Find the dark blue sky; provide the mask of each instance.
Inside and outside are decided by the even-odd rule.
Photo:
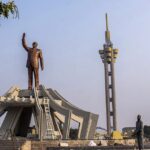
[[[127,0],[123,1],[117,0],[36,0],[16,0],[19,9],[20,17],[19,19],[10,19],[8,20],[0,19],[0,33],[1,57],[0,62],[1,66],[0,73],[0,95],[4,94],[12,85],[17,85],[21,88],[27,88],[27,70],[25,67],[27,55],[21,44],[21,37],[23,32],[26,32],[28,45],[31,46],[33,41],[37,41],[40,47],[43,51],[45,65],[45,69],[40,76],[40,82],[46,86],[55,89],[71,102],[81,108],[99,114],[99,126],[105,127],[105,103],[104,80],[104,72],[103,65],[98,54],[98,50],[102,47],[104,42],[105,20],[105,13],[108,12],[109,22],[109,28],[111,32],[111,39],[114,45],[114,47],[119,48],[119,55],[115,65],[116,73],[116,88],[117,102],[118,124],[120,128],[124,126],[134,126],[137,114],[141,113],[145,124],[150,124],[149,114],[150,98],[150,58],[149,36],[150,34],[150,0]]]

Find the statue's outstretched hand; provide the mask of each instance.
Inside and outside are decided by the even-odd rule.
[[[26,34],[27,33],[23,33],[22,39],[23,38],[25,38]]]

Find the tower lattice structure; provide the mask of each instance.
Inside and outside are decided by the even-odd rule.
[[[114,68],[114,64],[116,60],[118,52],[118,49],[113,48],[113,45],[110,39],[110,32],[108,28],[108,18],[106,13],[106,23],[105,40],[105,44],[103,46],[103,50],[99,50],[99,53],[101,57],[103,63],[104,63],[105,81],[105,85],[106,103],[106,112],[107,128],[107,132],[109,136],[111,133],[111,131],[117,130],[117,124],[116,107],[116,102],[115,85],[115,79]]]

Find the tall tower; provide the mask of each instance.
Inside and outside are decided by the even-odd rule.
[[[114,68],[114,64],[116,60],[118,52],[118,49],[114,49],[113,46],[113,45],[110,39],[110,32],[108,28],[108,18],[106,13],[106,23],[105,40],[105,44],[103,46],[103,50],[99,50],[99,53],[101,57],[103,64],[104,62],[105,79],[105,85],[106,103],[106,113],[107,127],[107,131],[108,135],[110,135],[112,131],[117,129],[117,125],[116,110],[116,103],[115,86],[115,81]]]

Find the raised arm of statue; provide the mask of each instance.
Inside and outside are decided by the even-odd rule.
[[[22,38],[22,45],[27,52],[29,49],[26,43],[25,37],[26,35],[27,34],[23,33]]]
[[[40,56],[39,54],[40,60],[41,69],[44,70],[44,63],[42,53],[41,49],[40,52]]]

